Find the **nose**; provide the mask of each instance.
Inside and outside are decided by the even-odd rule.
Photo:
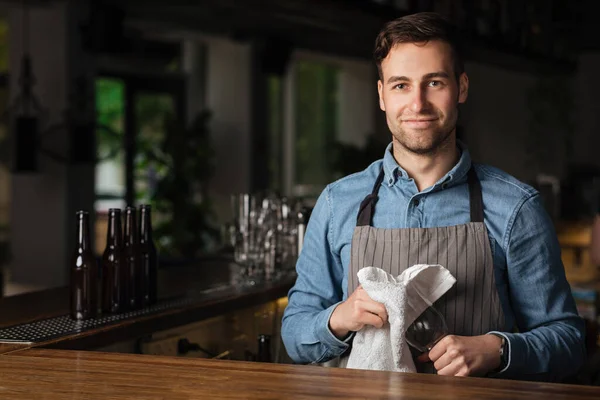
[[[412,92],[411,106],[411,110],[415,113],[419,113],[423,111],[426,107],[427,103],[426,92],[423,88],[418,87]]]

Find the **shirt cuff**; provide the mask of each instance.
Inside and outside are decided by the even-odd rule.
[[[505,367],[501,370],[493,373],[492,376],[497,376],[503,373],[509,369],[511,365],[512,361],[512,354],[513,354],[511,341],[508,335],[504,333],[496,331],[492,331],[487,333],[488,334],[494,334],[503,337],[508,345],[508,352],[507,363]]]
[[[329,321],[332,314],[335,309],[342,302],[338,302],[319,314],[315,325],[316,329],[315,335],[318,340],[331,352],[330,356],[335,357],[340,355],[350,347],[350,344],[356,332],[352,332],[343,341],[337,338],[331,331],[329,327]]]

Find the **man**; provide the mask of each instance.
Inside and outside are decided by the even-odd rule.
[[[578,315],[565,277],[556,236],[537,191],[496,168],[472,163],[468,150],[456,138],[457,106],[467,100],[469,84],[455,30],[446,20],[434,13],[421,13],[400,18],[387,24],[377,38],[374,55],[379,71],[378,87],[380,107],[385,113],[392,140],[383,157],[364,170],[328,185],[319,198],[310,219],[302,252],[297,263],[298,279],[289,294],[289,304],[283,317],[282,336],[290,357],[299,363],[321,363],[344,354],[350,347],[353,333],[368,325],[382,327],[387,321],[386,307],[374,301],[358,286],[356,271],[365,266],[380,267],[395,276],[417,263],[441,264],[457,278],[456,285],[435,304],[445,318],[451,332],[416,362],[423,370],[453,376],[493,376],[534,380],[560,380],[577,372],[584,358],[583,321]]]

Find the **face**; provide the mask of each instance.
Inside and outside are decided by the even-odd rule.
[[[407,151],[417,154],[434,154],[454,137],[458,113],[458,104],[466,101],[468,92],[468,77],[464,72],[457,80],[454,73],[451,47],[447,43],[439,41],[430,41],[426,43],[404,43],[396,45],[381,63],[382,79],[378,83],[380,107],[386,114],[387,124],[393,136],[395,146],[399,145]]]

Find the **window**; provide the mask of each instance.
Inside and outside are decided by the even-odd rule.
[[[163,157],[160,147],[169,131],[171,122],[175,116],[175,101],[171,95],[162,93],[141,92],[135,99],[135,109],[138,128],[136,138],[136,152],[134,170],[135,197],[138,204],[149,203],[156,189],[157,177],[163,177],[168,172],[165,165],[152,161],[156,157]]]
[[[337,120],[338,106],[337,102],[338,76],[338,69],[329,65],[312,62],[300,62],[297,69],[296,92],[296,132],[295,183],[301,185],[323,185],[328,184],[332,177],[328,163],[327,151],[331,148],[337,136]]]
[[[101,77],[96,80],[96,104],[97,120],[99,127],[97,131],[97,147],[99,162],[96,168],[96,211],[107,211],[110,207],[122,208],[128,204],[135,205],[148,201],[153,189],[153,177],[160,173],[149,159],[148,154],[159,146],[166,134],[168,121],[176,116],[176,103],[182,99],[181,82],[169,82],[149,81],[126,77]],[[184,115],[178,115],[179,120]]]
[[[307,60],[299,59],[291,70],[293,84],[291,97],[287,97],[293,106],[289,114],[291,126],[288,126],[286,134],[291,135],[288,145],[287,158],[285,162],[287,171],[287,179],[286,186],[291,195],[302,197],[316,197],[327,183],[331,182],[334,176],[328,153],[338,136],[339,106],[339,81],[340,69],[336,66],[329,63],[311,59]]]
[[[97,132],[97,149],[99,161],[96,167],[96,179],[95,188],[96,196],[95,209],[99,211],[105,211],[111,208],[123,208],[125,204],[125,168],[124,164],[125,154],[123,145],[124,139],[125,107],[125,85],[122,79],[100,78],[96,80],[96,105],[97,121],[99,128]]]
[[[355,172],[365,168],[364,160],[373,158],[367,165],[374,161],[383,154],[383,149],[374,158],[368,145],[376,135],[375,121],[378,104],[376,87],[377,72],[372,62],[368,60],[329,56],[303,51],[296,51],[293,55],[287,74],[282,81],[280,100],[276,107],[283,117],[281,157],[282,193],[289,196],[302,198],[308,204],[313,203],[326,185],[347,174],[349,169]],[[365,156],[348,163],[342,163],[343,149]]]
[[[163,176],[166,172],[156,163],[152,159],[160,149],[170,127],[168,122],[175,120],[184,121],[183,104],[183,81],[178,78],[160,78],[152,79],[119,74],[102,76],[96,79],[96,115],[98,127],[96,133],[98,162],[96,166],[95,193],[96,229],[96,239],[95,250],[99,255],[104,250],[107,224],[107,212],[109,208],[124,208],[128,205],[136,206],[150,202],[156,186],[157,177]],[[156,219],[157,212],[152,217]]]

